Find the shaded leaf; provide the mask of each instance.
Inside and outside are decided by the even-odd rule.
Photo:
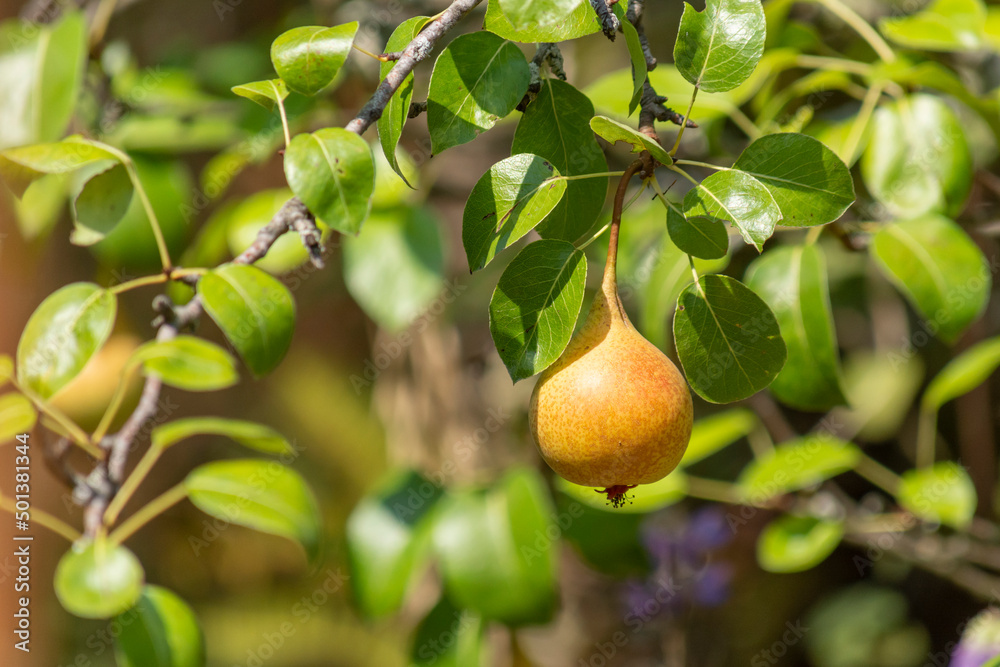
[[[729,244],[728,233],[722,221],[703,217],[697,218],[693,221],[688,219],[672,204],[667,210],[667,228],[671,240],[680,250],[692,256],[707,259],[714,259],[723,257],[727,254]]]
[[[411,651],[411,664],[415,667],[481,667],[486,663],[489,645],[485,636],[485,624],[479,615],[469,610],[457,607],[444,596],[418,624]]]
[[[294,449],[285,437],[270,427],[253,422],[215,417],[192,417],[179,419],[157,426],[152,430],[151,441],[153,446],[165,449],[185,439],[198,435],[221,435],[232,439],[256,451],[273,454],[294,454]]]
[[[517,241],[542,221],[558,203],[566,190],[566,181],[558,179],[559,173],[551,163],[534,154],[517,154],[494,164],[472,189],[463,212],[463,240],[471,272],[481,269],[499,253]]]
[[[204,640],[197,618],[187,604],[173,592],[159,586],[146,585],[134,607],[115,618],[114,627],[120,628],[115,637],[115,657],[119,667],[201,667],[205,662]]]
[[[133,196],[134,188],[128,172],[120,162],[108,160],[89,165],[83,169],[84,178],[71,191],[71,205],[75,228],[70,240],[77,245],[90,245],[101,240],[114,229],[127,212]]]
[[[21,197],[29,185],[46,174],[59,174],[68,173],[95,162],[106,160],[118,160],[115,156],[104,149],[78,137],[70,137],[62,141],[54,143],[32,145],[9,149],[0,153],[0,175],[17,197]]]
[[[825,262],[821,251],[814,245],[774,248],[751,263],[746,272],[747,285],[763,298],[777,319],[787,351],[787,362],[770,387],[770,391],[782,402],[802,410],[823,411],[846,402],[840,382],[840,365],[831,309]]]
[[[229,264],[207,272],[198,282],[197,290],[209,315],[216,323],[253,373],[258,376],[265,375],[274,369],[284,357],[290,345],[295,323],[295,305],[290,292],[282,283],[262,270],[252,266]]]
[[[394,171],[409,185],[407,180],[401,169],[396,157],[396,148],[402,133],[403,127],[408,119],[409,109],[413,93],[413,75],[411,71],[406,77],[389,100],[376,123],[380,142],[385,158]],[[391,34],[385,46],[385,53],[403,51],[431,18],[423,16],[416,16],[400,23]],[[380,81],[384,79],[396,64],[395,62],[380,63]]]
[[[665,165],[670,165],[673,161],[667,152],[660,144],[649,137],[623,124],[603,116],[595,116],[590,121],[590,125],[594,132],[612,144],[622,141],[631,145],[633,153],[640,153],[644,150],[649,151],[653,158]]]
[[[319,510],[311,491],[298,473],[276,462],[251,459],[220,461],[201,465],[189,473],[184,482],[189,498],[195,506],[214,517],[263,532],[285,537],[296,541],[304,547],[311,561],[318,556],[322,534]]]
[[[332,228],[341,232],[356,234],[360,229],[370,209],[375,177],[372,155],[369,145],[358,135],[341,128],[325,128],[311,134],[300,134],[293,137],[284,157],[285,175],[290,187],[315,215]]]
[[[471,141],[513,110],[522,98],[530,82],[530,70],[523,54],[513,43],[489,32],[482,31],[459,36],[448,45],[436,60],[429,84],[427,118],[433,153],[438,154],[447,149]]]
[[[270,52],[274,69],[291,90],[306,95],[314,95],[331,83],[346,60],[358,28],[357,21],[332,27],[308,26],[294,28],[283,33],[273,41]]]
[[[638,106],[642,96],[644,84],[647,77],[647,66],[645,57],[637,30],[627,18],[623,3],[615,3],[611,8],[620,21],[621,30],[625,37],[631,65],[632,83],[632,93],[628,107],[628,112],[630,116]]]
[[[786,349],[775,317],[767,306],[754,292],[738,281],[727,276],[701,276],[697,284],[690,285],[680,294],[674,320],[674,334],[676,349],[688,380],[694,390],[704,399],[716,403],[726,403],[747,398],[771,383],[783,366],[786,358]]]
[[[526,246],[510,263],[499,280],[490,302],[490,330],[498,352],[514,382],[539,373],[557,360],[569,342],[582,306],[586,274],[585,254],[568,242],[554,240],[542,240]]]
[[[21,386],[29,389],[43,399],[49,398],[76,376],[107,339],[114,325],[117,306],[115,295],[93,283],[74,283],[61,288],[47,297],[30,317],[22,333],[17,350],[17,378]]]
[[[674,61],[678,69],[690,83],[708,92],[720,92],[734,89],[751,75],[763,52],[766,28],[765,14],[759,0],[707,0],[705,10],[699,13],[690,4],[685,4],[674,49]]]
[[[95,542],[89,541],[79,541],[60,558],[54,574],[54,587],[56,595],[63,607],[72,614],[85,618],[109,618],[124,611],[133,606],[141,594],[144,582],[144,570],[135,555],[125,547],[113,544],[104,538]]]

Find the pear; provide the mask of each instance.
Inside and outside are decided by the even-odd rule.
[[[684,378],[668,357],[636,331],[626,315],[617,291],[616,262],[621,201],[617,199],[602,287],[595,297],[585,323],[571,340],[561,357],[543,372],[532,393],[529,414],[530,429],[544,461],[560,476],[578,485],[603,488],[614,507],[622,505],[627,489],[659,480],[676,468],[689,442],[693,418],[692,398]]]

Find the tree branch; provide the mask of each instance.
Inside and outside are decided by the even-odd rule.
[[[616,35],[620,28],[620,21],[610,9],[610,5],[614,4],[618,0],[589,0],[596,13],[600,22],[604,34],[611,42],[615,41]]]

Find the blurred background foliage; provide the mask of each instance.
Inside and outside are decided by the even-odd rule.
[[[509,152],[517,113],[474,142],[431,158],[424,116],[408,122],[400,155],[411,191],[379,160],[374,212],[359,237],[328,236],[329,268],[309,269],[297,238],[288,234],[261,263],[293,290],[299,315],[292,350],[275,374],[199,397],[168,389],[161,402],[162,418],[208,414],[262,421],[284,433],[298,448],[293,466],[306,476],[321,503],[325,525],[324,559],[310,571],[295,544],[215,521],[182,504],[130,540],[151,581],[175,591],[192,605],[206,633],[209,664],[305,667],[429,664],[420,647],[445,644],[441,664],[473,665],[480,650],[496,665],[812,665],[824,667],[945,665],[970,619],[1000,590],[977,595],[893,555],[894,543],[856,541],[805,572],[774,574],[757,565],[758,535],[777,513],[688,498],[667,482],[651,501],[614,514],[554,480],[537,458],[526,424],[530,381],[512,386],[489,335],[486,305],[505,261],[470,276],[461,243],[461,211],[478,177]],[[291,27],[360,21],[357,44],[379,53],[392,29],[409,16],[437,13],[446,1],[350,1],[178,0],[168,3],[122,1],[83,83],[81,112],[72,127],[130,151],[175,255],[183,266],[212,266],[240,252],[288,197],[278,150],[283,137],[276,116],[229,93],[236,84],[273,77],[267,49],[276,35]],[[952,357],[951,347],[920,332],[919,318],[872,264],[831,237],[822,238],[849,405],[829,414],[871,456],[895,470],[910,468],[918,392]],[[806,81],[798,69],[768,69],[801,50],[855,57],[867,47],[844,25],[815,5],[777,1],[769,9],[768,53],[750,82],[729,93],[699,95],[693,115],[702,128],[685,134],[684,155],[729,160],[743,148],[748,122],[815,134],[837,148],[866,91],[820,70],[829,81]],[[46,177],[20,203],[0,192],[0,349],[13,351],[23,323],[44,296],[75,279],[114,284],[157,269],[157,253],[143,212],[134,200],[123,223],[102,242],[85,249],[63,242],[71,227],[61,196],[74,184],[65,177]],[[984,50],[920,56],[930,66],[944,61],[962,83],[951,98],[979,171],[962,215],[995,270],[999,180],[992,172],[1000,58]],[[626,212],[619,273],[623,299],[644,335],[670,353],[669,321],[686,262],[664,234],[663,210],[643,196]],[[696,403],[701,425],[705,452],[685,465],[702,478],[734,479],[752,458],[756,442],[783,427],[806,433],[818,419],[759,396],[734,409]],[[997,378],[941,410],[940,431],[976,481],[980,517],[995,518]],[[96,361],[57,398],[59,407],[88,427],[97,423],[130,352],[151,334],[150,292],[125,293],[116,330]],[[109,623],[74,619],[55,602],[45,578],[37,568],[38,665],[113,665]],[[629,82],[627,50],[597,33],[562,45],[569,80],[593,99],[597,112],[622,118]],[[379,63],[353,53],[331,93],[312,99],[292,95],[287,104],[291,128],[299,131],[348,122],[373,89]],[[648,2],[645,26],[653,52],[664,64],[650,74],[654,86],[680,108],[690,87],[667,64],[683,3]],[[172,450],[140,495],[146,500],[168,488],[199,462],[239,455],[232,443],[206,438]],[[12,78],[0,116],[0,146],[47,139],[44,128],[17,124],[17,103],[40,104]],[[76,519],[78,512],[60,483],[39,466],[35,494],[53,512]],[[997,296],[957,345],[960,350],[1000,330]],[[875,513],[883,502],[861,476],[847,474],[841,487]],[[726,259],[702,263],[698,270],[740,273],[755,255],[745,246]],[[496,521],[520,531],[514,554],[499,549]],[[854,3],[861,11],[912,12],[909,3]],[[23,52],[0,51],[0,75],[16,71]],[[38,546],[50,566],[64,545],[48,535]],[[417,69],[417,100],[427,85],[429,66]],[[625,151],[609,150],[609,168],[626,165]],[[941,543],[965,555],[961,532]],[[604,261],[600,241],[588,250],[594,268]],[[206,318],[198,334],[224,342]],[[469,605],[518,629],[484,622]],[[461,25],[469,31],[481,25],[482,9]],[[348,550],[350,534],[375,548]],[[3,19],[23,9],[14,1],[0,8]],[[496,563],[502,575],[485,577],[482,562]],[[432,538],[442,556],[432,561],[425,546]],[[420,519],[436,512],[434,536]],[[387,520],[386,507],[411,510]]]

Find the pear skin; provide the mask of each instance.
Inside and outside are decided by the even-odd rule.
[[[543,372],[533,391],[529,411],[530,428],[543,459],[556,473],[572,483],[592,487],[604,487],[610,500],[617,506],[628,487],[658,481],[676,468],[689,442],[693,419],[692,398],[685,379],[668,357],[636,331],[628,318],[618,296],[616,274],[617,224],[612,225],[608,259],[600,291],[596,295],[586,320],[559,359]]]

